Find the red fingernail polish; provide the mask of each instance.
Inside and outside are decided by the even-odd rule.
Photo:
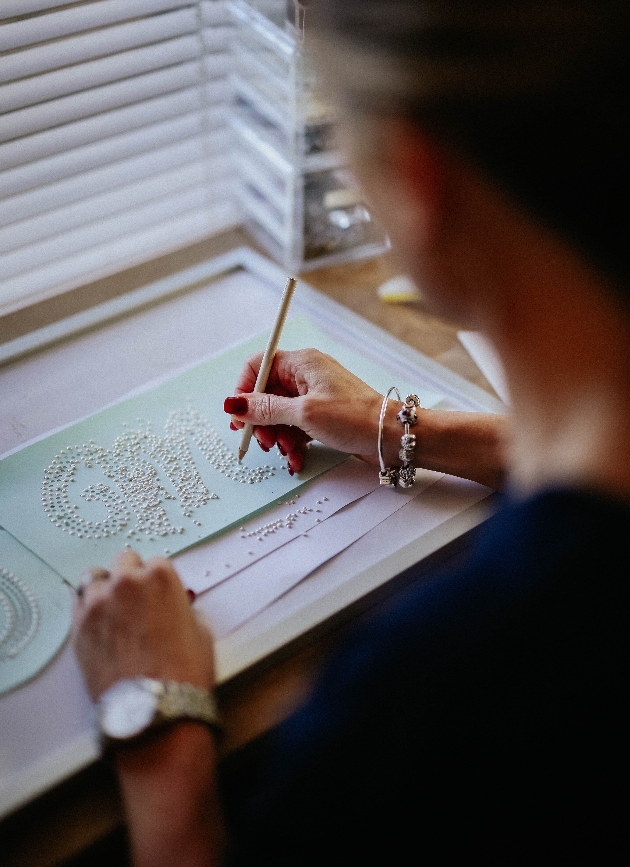
[[[191,604],[195,601],[197,595],[193,589],[187,588],[186,591],[187,594]]]
[[[278,449],[282,456],[286,456],[286,451],[279,443],[278,445]]]
[[[258,441],[258,443],[260,447],[263,451],[267,453],[270,449],[262,444]]]
[[[288,469],[289,475],[292,476],[294,475],[294,471],[289,465]]]
[[[242,397],[227,397],[224,402],[224,411],[229,414],[242,415],[246,414],[248,410],[248,402],[246,398]]]
[[[230,429],[234,431],[238,430],[237,429],[233,422],[230,422]]]

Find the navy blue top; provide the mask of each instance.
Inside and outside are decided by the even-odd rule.
[[[466,563],[455,571],[422,578],[386,611],[360,626],[331,659],[308,703],[276,731],[272,752],[254,795],[235,819],[231,863],[263,865],[466,864],[469,857],[485,863],[519,864],[568,863],[575,857],[585,863],[615,863],[614,848],[625,822],[623,756],[627,731],[623,697],[626,669],[626,584],[630,576],[625,549],[630,535],[630,505],[592,494],[559,490],[543,493],[523,502],[505,501],[495,516],[485,523]]]

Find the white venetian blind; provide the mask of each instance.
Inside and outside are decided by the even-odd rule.
[[[222,0],[7,0],[0,0],[0,310],[9,310],[182,247],[237,223],[237,215],[232,197],[230,148],[225,116],[228,93],[230,23]]]

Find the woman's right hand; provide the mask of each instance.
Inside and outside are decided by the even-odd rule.
[[[233,427],[240,429],[247,423],[254,424],[254,435],[263,449],[268,450],[276,444],[288,459],[290,472],[300,472],[307,443],[313,438],[329,446],[358,456],[373,463],[378,463],[377,448],[378,421],[382,400],[382,396],[332,358],[314,348],[295,351],[277,351],[264,394],[253,392],[262,357],[262,352],[248,359],[236,385],[236,397],[225,400],[224,410],[231,414]]]
[[[307,443],[312,439],[359,457],[372,464],[378,464],[377,442],[379,417],[383,399],[381,395],[330,357],[313,348],[296,351],[277,351],[265,393],[252,393],[262,358],[262,352],[248,360],[237,382],[235,397],[225,399],[224,410],[232,415],[232,425],[236,430],[248,423],[254,424],[254,435],[265,452],[276,444],[287,458],[291,475],[302,470]],[[466,478],[499,490],[504,484],[507,450],[511,436],[511,420],[509,416],[490,413],[419,409],[415,461],[417,466]],[[386,467],[399,465],[401,426],[395,417],[402,404],[391,399],[387,405],[383,433],[383,457]]]

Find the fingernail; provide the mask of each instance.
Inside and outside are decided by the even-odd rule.
[[[235,426],[233,422],[230,422],[230,429],[234,431],[238,430],[237,429],[236,424]]]
[[[227,397],[224,402],[224,411],[227,413],[237,415],[243,415],[247,413],[248,409],[248,402],[246,398],[242,397]]]
[[[267,453],[270,449],[262,444],[257,439],[258,444],[263,451],[263,452]]]
[[[282,456],[286,456],[286,451],[279,443],[278,445],[278,449]]]
[[[294,475],[294,471],[289,465],[288,470],[288,472],[290,476],[292,476]]]
[[[186,591],[187,594],[191,604],[195,601],[197,595],[193,589],[187,588]]]

